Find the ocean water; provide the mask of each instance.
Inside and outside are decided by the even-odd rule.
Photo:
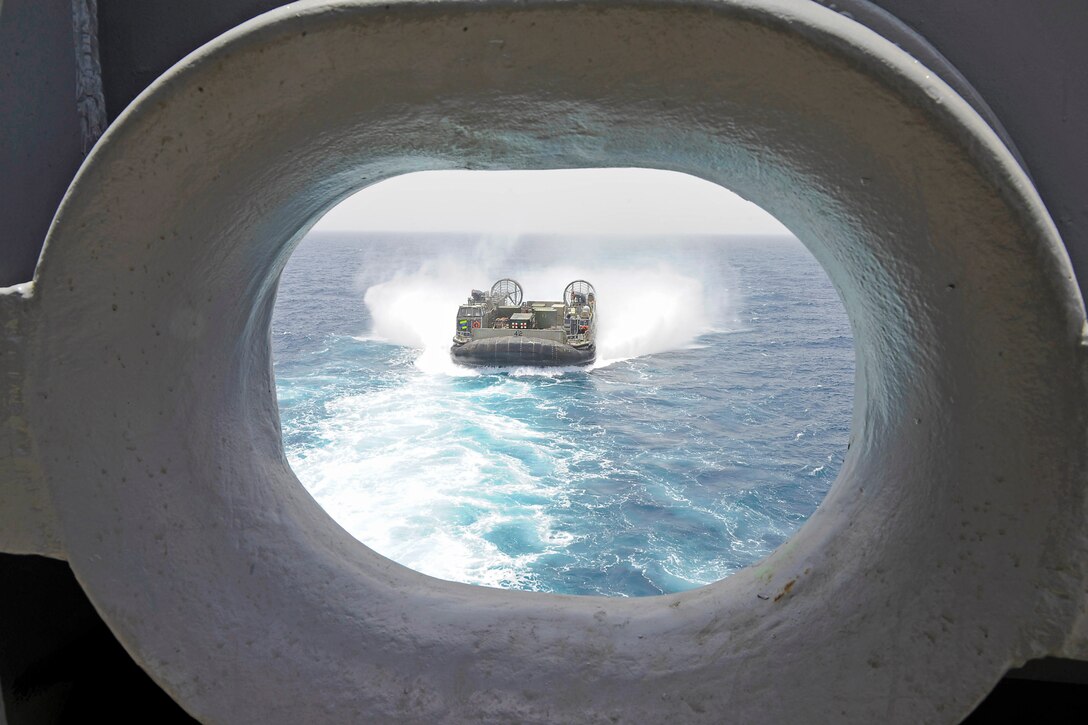
[[[598,239],[434,235],[314,233],[299,245],[282,276],[272,328],[274,362],[286,454],[301,482],[341,526],[379,553],[435,577],[481,585],[572,594],[640,596],[682,591],[716,581],[763,558],[788,538],[816,508],[839,472],[849,433],[854,373],[854,346],[843,306],[820,266],[796,239],[711,237]],[[457,307],[469,293],[507,275],[521,281],[528,299],[558,299],[568,281],[587,278],[598,291],[598,361],[588,368],[485,370],[456,367],[447,356]]]

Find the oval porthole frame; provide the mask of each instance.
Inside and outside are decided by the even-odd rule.
[[[997,137],[962,99],[891,43],[820,6],[772,0],[673,2],[340,2],[298,2],[239,26],[186,58],[146,90],[106,133],[80,170],[53,222],[21,323],[27,422],[66,557],[91,600],[127,650],[190,714],[212,722],[497,721],[953,721],[965,715],[1011,665],[1062,649],[1083,609],[1085,431],[1084,310],[1061,241],[1027,178]],[[858,359],[852,446],[826,501],[796,535],[759,565],[691,593],[634,600],[530,594],[441,582],[397,565],[354,541],[303,491],[283,457],[267,330],[279,274],[292,248],[315,220],[349,193],[398,173],[437,168],[568,168],[635,165],[684,171],[725,185],[768,209],[810,247],[840,291],[853,326]]]

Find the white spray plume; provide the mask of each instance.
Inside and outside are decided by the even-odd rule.
[[[709,299],[702,282],[664,263],[649,267],[599,268],[592,272],[567,266],[548,266],[512,274],[522,286],[527,300],[559,300],[567,283],[584,278],[596,287],[598,303],[597,367],[645,355],[683,348],[711,329],[716,317],[722,313],[728,299]],[[363,298],[373,317],[372,336],[422,351],[415,364],[423,371],[472,374],[449,360],[457,308],[466,299],[472,287],[488,290],[496,273],[458,259],[446,258],[427,261],[416,272],[396,274],[391,280],[369,287]]]

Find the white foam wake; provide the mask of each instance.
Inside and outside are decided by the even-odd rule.
[[[351,534],[385,556],[434,577],[489,586],[533,588],[526,576],[534,561],[569,544],[571,534],[556,528],[543,503],[559,495],[547,478],[529,466],[551,472],[564,461],[550,452],[543,435],[515,418],[491,411],[478,403],[481,396],[457,391],[451,379],[421,374],[394,388],[338,398],[327,404],[330,417],[318,426],[323,444],[291,457],[291,466],[326,511]],[[495,544],[493,537],[507,527],[522,531],[527,542],[515,552]],[[508,379],[483,395],[518,395],[525,383]]]

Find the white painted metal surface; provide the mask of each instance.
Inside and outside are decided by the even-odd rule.
[[[959,97],[891,44],[825,8],[779,0],[679,2],[300,2],[247,23],[185,59],[139,98],[97,144],[57,214],[29,297],[3,293],[0,347],[6,378],[0,451],[23,451],[24,466],[0,485],[2,548],[65,555],[100,613],[136,660],[192,714],[211,722],[489,721],[494,722],[955,722],[1014,664],[1044,654],[1084,652],[1086,414],[1083,306],[1058,236],[1030,184],[994,134]],[[563,597],[493,590],[433,580],[379,557],[343,532],[300,487],[282,455],[267,332],[278,275],[295,241],[325,210],[358,188],[399,173],[432,168],[544,168],[630,165],[682,170],[726,185],[769,209],[811,247],[841,292],[854,328],[858,359],[852,446],[841,474],[824,504],[798,534],[761,564],[694,593],[637,600]]]

